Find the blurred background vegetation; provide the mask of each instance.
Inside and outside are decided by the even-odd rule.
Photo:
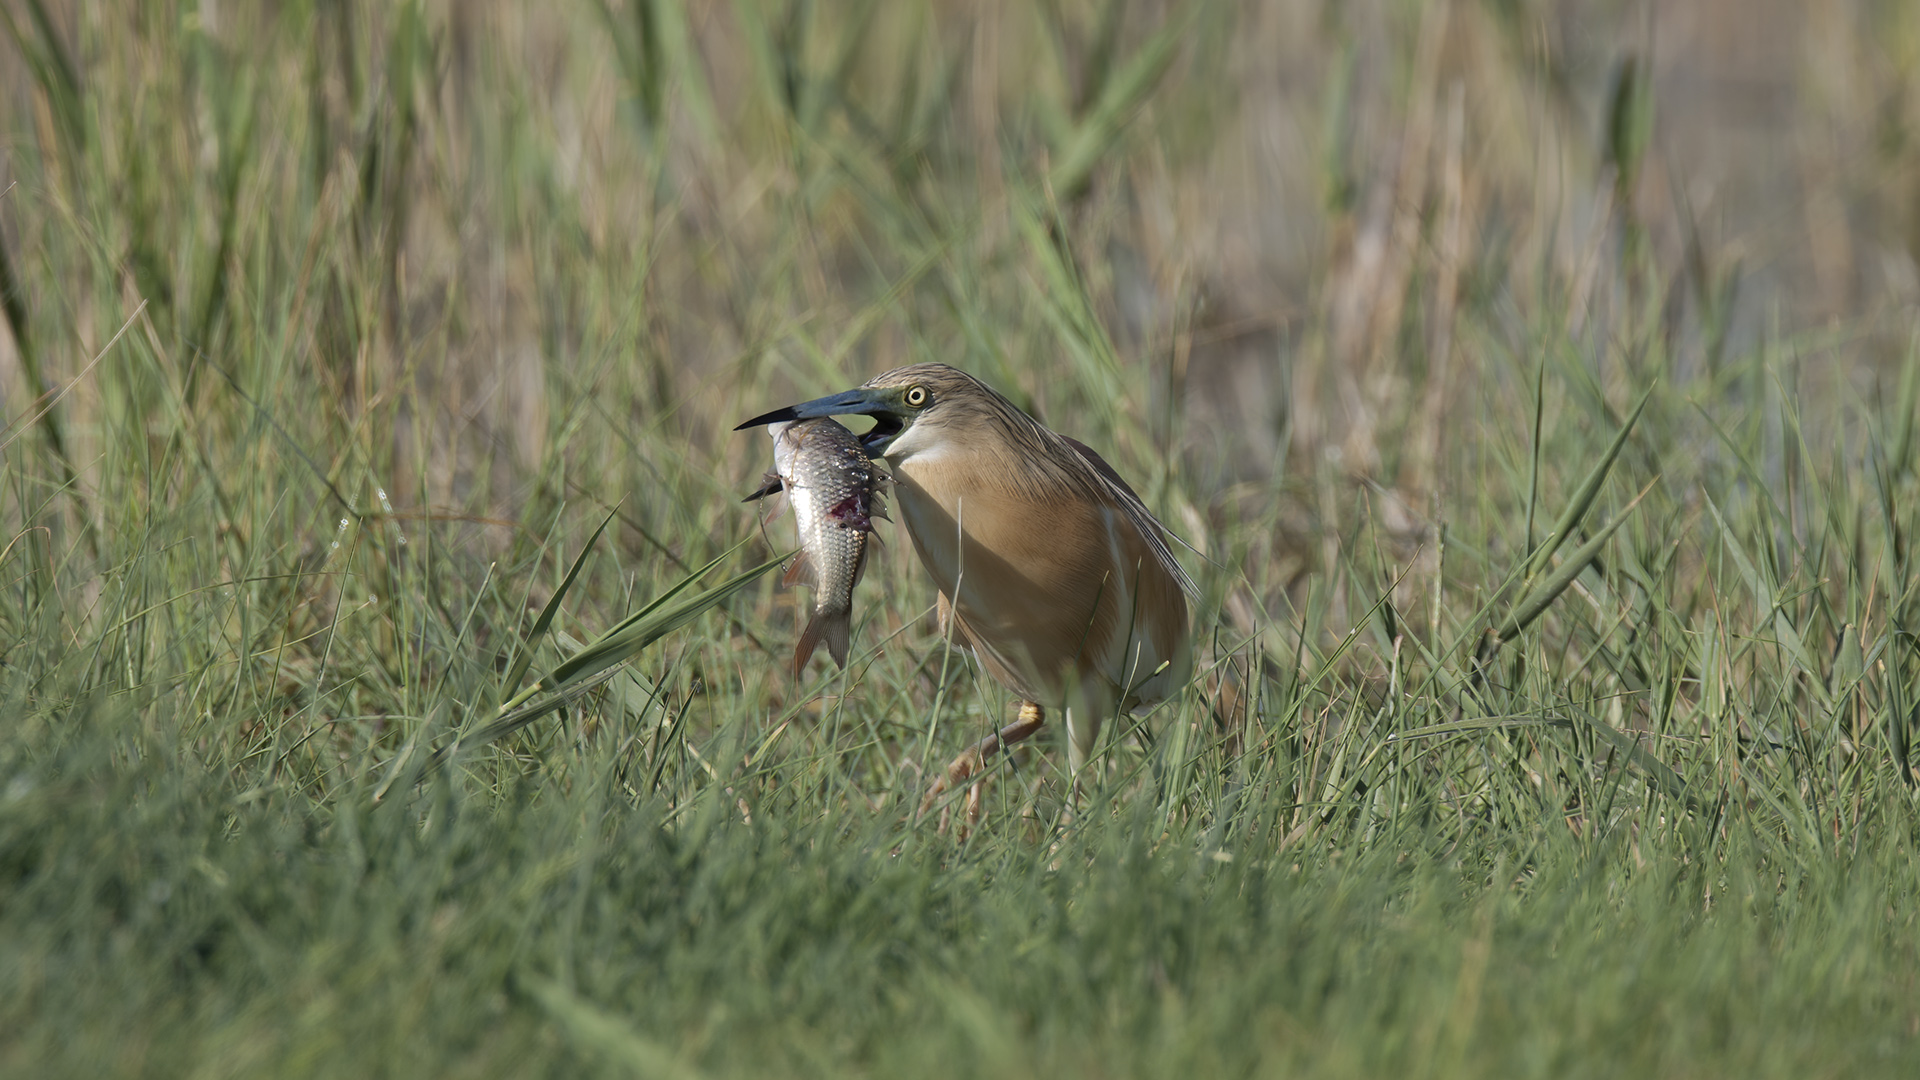
[[[1659,374],[1688,386],[1774,334],[1790,335],[1825,403],[1863,392],[1908,339],[1920,278],[1920,17],[1908,3],[1349,3],[581,3],[531,9],[519,4],[215,3],[109,7],[17,0],[6,6],[4,239],[11,334],[0,346],[9,417],[77,375],[144,299],[129,339],[52,412],[78,512],[106,481],[96,473],[109,420],[190,411],[207,446],[236,446],[256,400],[304,435],[355,506],[440,507],[518,521],[586,475],[609,503],[649,475],[632,450],[642,430],[744,477],[762,449],[727,433],[735,414],[784,395],[934,356],[986,373],[1063,426],[1108,438],[1118,415],[1140,424],[1194,493],[1337,462],[1344,475],[1386,484],[1423,512],[1458,397],[1476,394],[1489,352],[1526,353],[1549,331],[1582,351],[1609,393]],[[1051,376],[1078,366],[1110,371],[1065,390]],[[278,409],[295,386],[307,408]]]
[[[0,2],[0,911],[0,1072],[874,1074],[1600,1075],[1636,1071],[1903,1074],[1916,1052],[1914,710],[1920,694],[1914,530],[1920,529],[1920,6],[1899,0],[1654,2],[991,0]],[[519,657],[547,665],[668,588],[761,530],[741,500],[770,459],[739,419],[924,359],[963,366],[1110,458],[1200,557],[1202,675],[1185,699],[1116,739],[1102,812],[1062,829],[1057,770],[1006,775],[973,839],[937,836],[912,814],[924,772],[1001,719],[1005,701],[940,648],[927,587],[897,533],[856,601],[856,661],[846,675],[785,676],[797,600],[766,581],[658,645],[602,694],[413,786],[402,767],[492,712]],[[558,592],[557,641],[529,629]]]

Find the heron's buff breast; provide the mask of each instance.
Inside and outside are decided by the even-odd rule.
[[[1121,511],[1074,491],[1049,493],[1003,481],[1018,464],[947,448],[894,462],[896,502],[913,544],[988,672],[1023,698],[1061,708],[1074,681],[1114,703],[1125,686],[1135,688],[1130,704],[1151,704],[1184,678],[1189,663],[1184,595]],[[1164,661],[1169,671],[1148,679]]]

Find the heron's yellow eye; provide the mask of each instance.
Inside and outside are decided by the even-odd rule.
[[[903,396],[904,403],[909,407],[917,409],[925,407],[930,401],[930,394],[924,387],[916,385],[908,388]]]

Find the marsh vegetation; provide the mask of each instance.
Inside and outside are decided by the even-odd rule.
[[[92,5],[0,0],[0,395],[0,1070],[10,1075],[1284,1076],[1909,1075],[1919,1055],[1920,557],[1920,19],[1912,5],[1445,3],[466,2]],[[580,647],[659,598],[696,596],[784,551],[743,505],[771,454],[738,420],[921,359],[961,365],[1104,454],[1197,550],[1199,674],[1178,700],[1113,733],[1087,805],[1068,816],[1057,738],[994,774],[984,825],[961,839],[915,813],[928,771],[1008,717],[1005,694],[943,647],[910,545],[892,532],[857,594],[850,665],[786,671],[805,600],[758,576],[704,610],[658,608],[615,677],[526,727],[420,767]]]

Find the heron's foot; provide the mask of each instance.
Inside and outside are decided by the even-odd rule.
[[[936,776],[924,794],[920,809],[921,816],[925,815],[949,792],[968,783],[971,778],[985,767],[985,755],[979,743],[964,751],[952,761],[940,775]],[[979,785],[973,785],[968,794],[967,818],[969,823],[977,822]],[[950,823],[952,808],[950,804],[941,807],[937,831],[944,834]]]
[[[925,814],[947,793],[963,786],[969,787],[965,805],[965,830],[977,826],[983,811],[984,781],[973,779],[984,771],[992,756],[1031,736],[1044,723],[1044,710],[1030,702],[1022,702],[1018,720],[962,751],[932,783],[923,797],[920,814]],[[937,831],[944,833],[950,824],[952,806],[942,807]]]

